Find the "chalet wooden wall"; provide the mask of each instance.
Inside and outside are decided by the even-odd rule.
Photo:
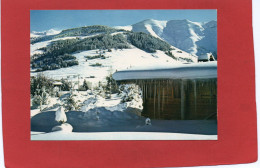
[[[144,108],[143,109],[142,115],[154,119],[180,120],[194,120],[213,119],[217,119],[217,79],[215,78],[213,79],[177,79],[179,80],[163,79],[136,80],[126,81],[122,81],[119,83],[134,83],[139,85],[142,89],[143,103]]]

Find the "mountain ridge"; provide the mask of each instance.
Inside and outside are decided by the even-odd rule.
[[[161,40],[165,41],[171,45],[193,55],[201,56],[202,57],[208,53],[212,53],[217,60],[217,21],[212,20],[208,22],[194,22],[186,19],[180,20],[172,20],[166,21],[151,19],[147,19],[142,21],[141,21],[131,25],[125,26],[116,26],[112,27],[99,25],[87,26],[81,27],[62,30],[60,33],[52,35],[42,36],[37,38],[31,38],[31,43],[38,42],[44,40],[49,40],[61,37],[65,37],[66,32],[69,33],[69,31],[83,29],[83,31],[79,33],[72,34],[72,36],[80,36],[87,35],[83,33],[84,29],[88,29],[91,27],[95,28],[95,26],[102,26],[103,29],[112,32],[129,31],[138,32],[142,32],[153,36]]]
[[[148,54],[151,58],[156,57],[156,53],[160,52],[163,57],[168,57],[169,60],[173,59],[173,60],[181,62],[197,62],[197,57],[191,55],[171,45],[159,38],[157,38],[149,34],[141,32],[126,31],[121,29],[117,29],[106,26],[98,25],[93,26],[81,27],[77,28],[67,29],[62,31],[58,34],[40,37],[35,39],[31,39],[31,68],[38,72],[41,71],[53,70],[63,68],[80,65],[79,64],[78,60],[75,56],[76,53],[93,50],[102,50],[103,53],[107,52],[112,55],[114,54],[110,52],[114,49],[117,50],[121,50],[132,49],[136,48]],[[92,58],[94,59],[107,59],[100,53]],[[94,64],[91,66],[99,66],[99,64]],[[132,50],[133,51],[139,51],[137,50]],[[132,55],[136,54],[133,52]],[[143,55],[138,55],[141,57]],[[130,52],[130,50],[126,50]],[[138,52],[139,54],[142,52]],[[167,61],[166,59],[163,61]]]
[[[126,26],[116,26],[115,28],[125,29],[130,30],[134,32],[142,32],[147,33],[161,39],[178,48],[192,54],[200,56],[210,52],[217,58],[217,21],[212,20],[208,22],[194,22],[186,19],[180,20],[175,20],[163,21],[152,19],[147,19],[132,25]]]

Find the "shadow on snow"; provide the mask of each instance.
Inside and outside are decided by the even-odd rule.
[[[73,132],[165,132],[194,134],[217,135],[217,124],[216,120],[156,120],[152,120],[152,125],[145,125],[145,118],[141,117],[129,112],[124,112],[116,111],[112,112],[102,107],[98,108],[92,109],[87,112],[76,111],[72,111],[66,112],[67,118],[67,122],[73,126]],[[44,132],[50,132],[53,127],[60,124],[55,120],[55,111],[49,111],[40,113],[31,118],[31,131]]]

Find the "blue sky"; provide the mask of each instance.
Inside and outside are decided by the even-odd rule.
[[[147,19],[165,20],[186,19],[193,21],[200,22],[207,22],[213,20],[217,20],[217,10],[31,10],[30,17],[30,25],[31,31],[42,31],[52,29],[60,30],[63,29],[83,26],[96,25],[117,26],[121,26],[130,25],[141,21]]]

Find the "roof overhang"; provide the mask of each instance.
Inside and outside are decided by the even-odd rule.
[[[156,69],[144,69],[146,68],[138,69],[132,69],[120,71],[118,71],[113,74],[113,78],[117,81],[127,80],[146,79],[200,79],[213,78],[217,78],[217,61],[212,62],[202,63],[184,64],[171,67],[173,68],[168,67]]]

